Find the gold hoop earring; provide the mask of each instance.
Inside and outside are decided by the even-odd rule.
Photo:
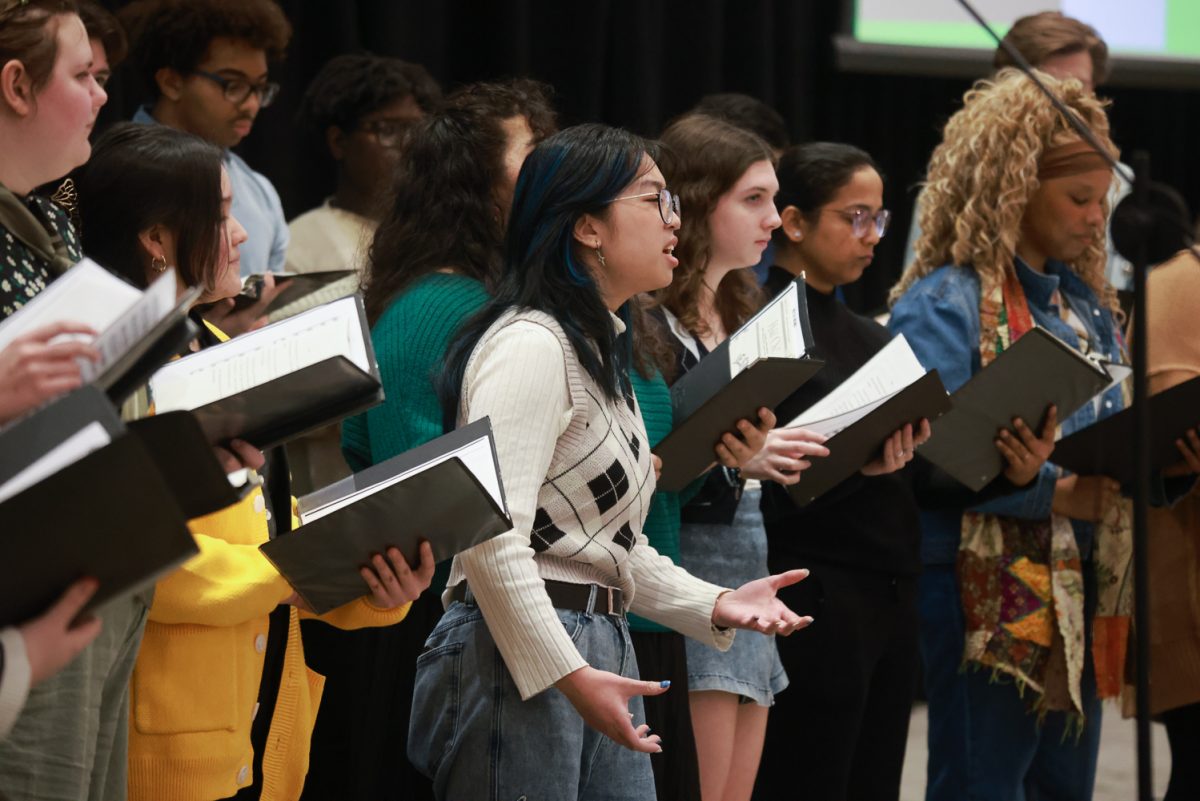
[[[606,267],[606,260],[603,254],[599,245],[594,248],[595,249],[600,265],[602,268]]]
[[[156,256],[151,259],[151,270],[156,273],[160,274],[163,273],[167,270],[167,263],[164,257]]]

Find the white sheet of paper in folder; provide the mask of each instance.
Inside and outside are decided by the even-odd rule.
[[[500,477],[495,464],[493,447],[490,437],[483,436],[461,447],[445,453],[418,466],[380,482],[343,496],[322,506],[300,513],[301,523],[305,525],[352,504],[367,496],[375,493],[435,466],[452,458],[458,458],[493,498],[500,509],[508,511],[500,484]]]
[[[188,356],[162,368],[151,381],[151,391],[159,412],[181,409],[190,410],[239,393],[330,358],[344,356],[365,372],[371,372],[371,368],[355,298],[350,297],[331,303],[238,337],[223,344]]]
[[[828,436],[832,436],[861,419],[899,392],[925,375],[925,371],[903,335],[899,334],[858,370],[822,399],[787,424],[788,428],[805,428]]]
[[[759,360],[765,358],[802,358],[807,350],[799,314],[799,284],[793,283],[729,338],[730,380]]]

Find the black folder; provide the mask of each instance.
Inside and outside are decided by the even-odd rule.
[[[112,437],[110,442],[0,503],[0,625],[18,624],[45,611],[71,582],[85,575],[98,579],[99,588],[86,610],[146,587],[198,551],[176,497],[143,443],[143,437],[126,432],[105,396],[95,387],[89,385],[53,403],[0,433],[0,481],[14,477],[67,437],[96,422]],[[206,444],[196,453],[176,445],[175,459],[213,458]],[[26,450],[32,442],[44,444],[45,450]]]
[[[272,301],[265,313],[269,315],[310,295],[321,292],[331,285],[355,274],[355,270],[330,270],[305,273],[274,273],[275,280],[280,283],[289,283]],[[246,287],[241,294],[234,297],[235,309],[245,308],[257,302],[263,274],[254,274],[247,278]]]
[[[1136,478],[1134,467],[1134,411],[1131,407],[1064,438],[1057,443],[1051,461],[1080,475],[1101,475],[1110,477],[1124,484],[1132,484]],[[1200,424],[1200,378],[1194,378],[1152,396],[1149,400],[1150,434],[1150,470],[1157,472],[1182,461],[1182,457],[1175,445],[1176,439],[1185,438],[1186,431]]]
[[[499,504],[460,458],[445,456],[485,437],[503,500],[503,489],[489,421],[485,418],[415,448],[298,500],[301,514],[368,488],[441,458],[445,460],[412,474],[260,546],[264,554],[318,615],[370,592],[358,571],[372,555],[396,546],[411,564],[417,564],[420,540],[429,539],[438,562],[512,528],[505,504]]]
[[[698,409],[688,416],[655,447],[654,451],[662,460],[662,472],[657,484],[658,490],[679,491],[703,472],[706,467],[715,461],[714,448],[724,432],[735,431],[736,423],[743,418],[756,423],[760,407],[774,408],[807,382],[824,365],[822,361],[814,359],[765,358],[760,360],[729,381],[728,361],[717,357],[719,349],[701,362],[701,367],[712,358],[712,364],[725,367],[723,382],[718,371],[714,370],[706,377],[715,379],[716,387],[688,385],[687,394],[672,392],[673,404],[678,411],[677,399],[684,405],[691,400],[690,393],[694,391],[698,397],[706,391],[711,393]],[[699,370],[699,366],[681,378],[675,387]]]
[[[191,410],[211,444],[226,443],[235,438],[244,440],[264,451],[337,421],[364,411],[383,401],[383,391],[377,372],[365,373],[345,357],[333,357],[234,395]]]
[[[383,401],[384,394],[360,296],[338,302],[354,302],[370,371],[365,371],[345,356],[334,356],[191,409],[211,444],[220,444],[239,437],[262,450],[266,450],[352,415],[365,411]],[[271,347],[278,326],[286,326],[300,319],[302,315],[298,315],[180,360],[166,368],[173,370],[196,356],[212,357],[231,347],[242,347],[250,337],[261,337],[265,347]]]
[[[662,470],[656,488],[667,491],[679,491],[703,472],[716,458],[713,450],[724,432],[734,431],[738,420],[758,421],[758,409],[765,407],[773,409],[808,381],[825,364],[818,359],[772,357],[760,358],[740,371],[731,379],[730,343],[737,334],[757,321],[757,314],[670,387],[675,427],[653,450],[662,460]],[[813,342],[806,307],[806,294],[803,283],[798,279],[793,282],[798,303],[799,321],[805,343]],[[768,306],[780,301],[785,293],[781,292]]]
[[[934,369],[893,395],[866,415],[837,433],[825,443],[830,452],[829,456],[813,458],[810,467],[803,472],[799,482],[788,487],[789,495],[798,506],[804,506],[833,488],[880,455],[882,444],[894,433],[908,423],[917,425],[921,419],[936,420],[951,409],[951,401],[937,373]]]
[[[952,395],[953,408],[934,424],[932,438],[919,448],[920,454],[972,490],[979,491],[1003,471],[1005,462],[993,443],[1000,429],[1011,429],[1012,418],[1019,417],[1036,431],[1040,431],[1048,404],[1055,404],[1059,421],[1067,418],[1111,383],[1111,377],[1105,369],[1041,328],[1034,328],[1024,335]]]

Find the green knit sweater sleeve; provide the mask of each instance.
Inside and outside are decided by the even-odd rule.
[[[350,466],[356,470],[381,462],[440,436],[443,432],[443,414],[436,390],[436,381],[444,362],[446,351],[462,324],[483,306],[488,297],[482,283],[458,274],[434,273],[420,278],[394,299],[373,327],[371,333],[385,394],[385,402],[363,414],[347,420],[343,428],[342,447]]]
[[[651,447],[655,446],[671,431],[673,420],[670,392],[662,376],[657,373],[647,380],[635,370],[631,372],[631,381],[643,419]],[[681,523],[680,510],[680,499],[678,493],[659,491],[654,492],[643,530],[651,546],[678,564],[680,559],[679,536]],[[668,629],[638,616],[630,614],[629,623],[631,630],[647,632],[664,632]]]

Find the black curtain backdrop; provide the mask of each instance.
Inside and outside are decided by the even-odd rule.
[[[275,104],[261,113],[253,131],[238,149],[251,165],[271,179],[281,194],[288,219],[319,203],[332,190],[333,168],[320,146],[299,133],[293,116],[306,85],[325,61],[340,53],[366,50],[424,64],[447,90],[474,81],[524,74],[553,85],[563,125],[598,120],[651,136],[705,94],[721,91],[745,92],[767,101],[783,114],[795,142],[820,139],[850,142],[872,153],[886,175],[885,201],[894,214],[893,231],[880,243],[875,263],[857,284],[846,288],[847,301],[859,311],[878,311],[901,269],[915,188],[945,120],[958,106],[969,81],[901,75],[854,74],[838,72],[831,38],[841,24],[843,0],[597,0],[586,3],[532,0],[280,0],[296,31],[285,61],[272,69],[283,89]],[[1113,101],[1111,116],[1115,139],[1126,155],[1139,148],[1150,151],[1155,177],[1181,191],[1193,209],[1200,208],[1200,160],[1192,157],[1200,140],[1200,97],[1193,91],[1121,87],[1099,91]],[[130,116],[145,94],[138,78],[119,68],[100,125]],[[123,4],[122,0],[107,0],[111,9]]]

